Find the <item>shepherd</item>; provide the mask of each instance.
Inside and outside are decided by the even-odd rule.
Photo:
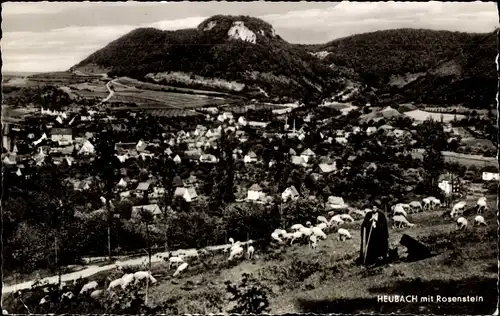
[[[379,210],[375,205],[372,211],[367,213],[361,227],[361,236],[360,257],[358,260],[361,264],[366,265],[374,264],[378,262],[386,260],[388,256],[389,247],[388,238],[388,229],[387,220],[385,214]]]

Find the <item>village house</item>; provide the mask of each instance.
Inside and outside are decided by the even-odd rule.
[[[244,159],[244,163],[252,163],[257,162],[257,155],[252,151],[250,151],[244,156],[243,161]]]
[[[308,149],[307,149],[303,151],[300,156],[306,163],[308,163],[313,160],[316,156],[314,152],[312,150]]]
[[[179,155],[177,155],[173,158],[173,162],[177,164],[180,164],[181,163],[181,159]]]
[[[136,145],[136,151],[140,153],[145,151],[147,147],[147,143],[142,140],[140,140]]]
[[[217,162],[217,158],[213,155],[209,154],[204,154],[200,156],[199,161],[202,163],[215,163]]]
[[[296,188],[292,185],[286,189],[285,190],[282,194],[282,197],[283,201],[294,200],[298,199],[300,195],[299,194]]]
[[[70,128],[52,128],[51,131],[51,139],[52,141],[57,143],[60,145],[64,145],[71,144],[73,140],[72,129]]]
[[[95,150],[94,145],[91,145],[93,144],[89,142],[91,141],[86,140],[83,144],[78,152],[78,155],[90,155],[95,154]]]
[[[329,173],[333,172],[337,170],[336,165],[336,163],[335,162],[330,164],[326,163],[322,163],[318,164],[319,172],[324,173]]]
[[[155,219],[161,216],[162,212],[160,208],[157,204],[148,204],[150,205],[146,205],[134,206],[132,207],[131,218],[136,219],[141,219],[141,213],[144,212],[149,212]]]
[[[295,165],[299,165],[305,167],[308,165],[306,161],[304,160],[302,156],[291,156],[291,163]]]
[[[140,182],[137,187],[135,191],[136,191],[136,195],[141,196],[146,193],[149,193],[151,190],[151,182],[149,181],[145,181],[147,182]]]
[[[253,184],[248,190],[246,199],[249,200],[257,201],[264,193],[263,194],[263,189],[257,184]]]
[[[196,192],[195,188],[191,187],[177,187],[174,193],[174,196],[178,196],[183,198],[186,202],[190,202],[196,199],[198,196]]]
[[[490,172],[486,171],[482,173],[482,177],[483,181],[498,181],[500,180],[500,176],[498,172]]]

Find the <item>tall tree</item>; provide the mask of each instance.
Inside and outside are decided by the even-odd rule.
[[[219,161],[215,172],[213,192],[211,199],[211,208],[226,204],[234,201],[234,195],[233,191],[234,183],[234,173],[235,171],[234,160],[232,156],[232,152],[234,147],[234,140],[233,135],[227,135],[224,126],[221,130],[221,135],[218,144],[218,151]]]

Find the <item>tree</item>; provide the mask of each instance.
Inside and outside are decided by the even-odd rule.
[[[232,152],[235,146],[232,134],[228,137],[223,127],[221,130],[221,136],[218,143],[218,152],[219,162],[215,169],[214,180],[213,193],[211,197],[211,209],[234,201],[234,195],[233,191],[234,183],[234,161],[232,156]]]
[[[236,302],[235,307],[230,311],[231,313],[252,314],[261,314],[269,311],[269,301],[268,297],[269,289],[260,283],[250,275],[244,272],[241,284],[232,285],[228,280],[226,284],[228,292],[233,295],[231,300]]]

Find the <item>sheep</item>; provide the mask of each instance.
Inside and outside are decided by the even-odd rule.
[[[397,204],[393,211],[393,214],[396,215],[401,215],[407,217],[407,213],[405,211],[402,206],[398,205]]]
[[[50,297],[51,296],[47,295],[45,296],[40,300],[39,305],[43,305],[49,302],[50,301]]]
[[[291,235],[293,235],[291,240],[291,244],[290,242],[291,246],[295,240],[298,239],[302,238],[303,236],[302,232],[298,231],[295,232]]]
[[[340,214],[339,216],[342,220],[347,221],[354,222],[354,220],[350,215],[346,214]]]
[[[103,293],[103,290],[94,290],[90,295],[91,298],[96,299]]]
[[[134,274],[132,273],[130,274],[126,274],[122,276],[123,284],[122,282],[121,286],[124,290],[133,280],[134,282]]]
[[[360,210],[356,209],[352,209],[348,211],[351,216],[355,216],[357,218],[361,218],[365,216],[366,215],[365,211]]]
[[[309,238],[309,245],[311,249],[315,249],[317,245],[317,239],[316,235],[311,235]]]
[[[173,275],[173,277],[176,277],[177,276],[188,267],[188,263],[184,262],[183,264],[178,267]]]
[[[298,230],[301,228],[303,228],[305,227],[301,224],[295,224],[291,226],[290,229],[293,230],[297,231]]]
[[[107,289],[108,291],[118,286],[123,286],[124,280],[121,278],[117,279],[116,279],[112,281],[111,281]]]
[[[272,238],[280,243],[283,243],[283,240],[279,237],[279,233],[277,232],[273,232],[271,235]]]
[[[422,204],[418,201],[413,201],[409,203],[410,206],[412,210],[416,212],[424,210],[423,209]]]
[[[323,222],[315,226],[316,227],[322,229],[322,230],[327,228],[329,226],[325,223]]]
[[[300,231],[303,235],[308,236],[312,235],[313,233],[312,229],[310,228],[302,227],[304,228],[299,229],[299,233]]]
[[[174,265],[175,265],[183,263],[184,261],[182,257],[171,257],[169,258],[168,259],[169,263],[168,268],[170,270],[173,264]]]
[[[422,200],[423,204],[423,209],[425,210],[429,210],[431,207],[431,200],[429,198],[425,198]]]
[[[397,215],[393,217],[393,228],[398,227],[398,228],[402,228],[405,224],[408,227],[413,227],[415,224],[409,222],[404,216],[400,215]]]
[[[478,216],[475,216],[474,220],[475,226],[477,223],[478,227],[480,225],[488,226],[487,225],[483,216],[479,215],[477,215]]]
[[[286,230],[280,229],[275,229],[273,233],[275,233],[279,236],[285,234],[286,232]]]
[[[228,261],[232,261],[231,260],[236,257],[240,257],[243,253],[244,249],[240,246],[238,246],[232,249],[231,250],[230,255],[228,259]]]
[[[7,310],[3,309],[2,310],[2,315],[9,315],[9,312]]]
[[[283,234],[282,237],[283,239],[287,240],[291,240],[293,237],[293,233],[289,233],[287,232]]]
[[[80,295],[85,293],[90,290],[97,288],[98,284],[96,281],[92,281],[86,284],[81,288]]]
[[[64,293],[63,293],[61,297],[61,299],[66,299],[71,300],[74,296],[73,292],[69,291]]]
[[[477,213],[480,214],[484,211],[487,210],[487,202],[485,197],[482,197],[478,199],[477,204]]]
[[[450,214],[451,217],[455,217],[454,216],[459,214],[463,214],[466,204],[466,202],[462,201],[460,202],[459,202],[454,205]]]
[[[441,206],[441,201],[438,199],[434,197],[429,197],[429,198],[431,201],[432,208],[436,207],[437,206]]]
[[[335,225],[337,226],[344,223],[344,222],[340,217],[340,215],[334,215],[330,220],[330,225],[336,224]]]
[[[326,223],[327,225],[328,221],[324,216],[318,216],[317,219],[318,222],[325,223]]]
[[[468,222],[466,218],[462,217],[461,217],[457,219],[457,229],[464,229],[468,226]]]
[[[134,280],[135,278],[135,283],[137,283],[148,278],[149,278],[150,282],[153,284],[157,282],[157,280],[152,276],[151,275],[149,271],[138,271],[133,274]]]
[[[352,237],[348,230],[343,228],[340,228],[337,233],[338,233],[338,235],[337,240],[342,241],[344,241],[346,239],[351,239]]]
[[[312,229],[311,227],[312,235],[323,238],[323,239],[327,239],[327,235],[318,227],[313,227]]]
[[[252,259],[253,255],[255,251],[255,248],[254,247],[250,245],[249,247],[248,245],[247,252],[247,257],[248,259]]]

